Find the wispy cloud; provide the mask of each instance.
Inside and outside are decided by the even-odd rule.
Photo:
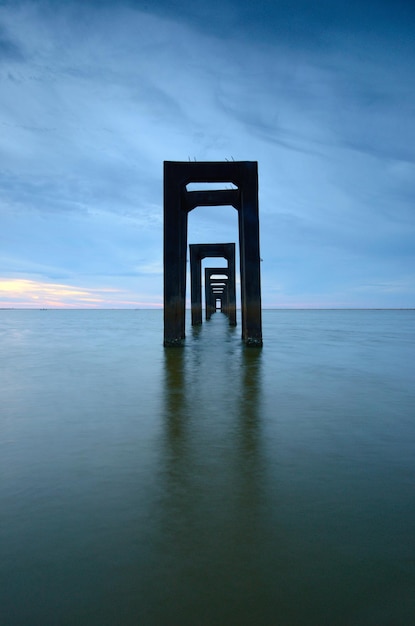
[[[114,293],[114,289],[104,290],[89,290],[82,288],[56,283],[45,283],[37,281],[22,279],[6,280],[0,280],[0,296],[1,300],[5,306],[17,305],[24,306],[46,306],[61,307],[77,303],[96,306],[104,302],[103,294]]]
[[[141,301],[139,297],[120,289],[108,288],[90,289],[67,284],[53,283],[24,279],[2,279],[0,283],[0,307],[5,308],[71,308],[106,308],[129,307],[160,307],[160,301],[156,302]]]

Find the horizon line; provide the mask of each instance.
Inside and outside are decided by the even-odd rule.
[[[30,310],[34,311],[49,310],[61,311],[60,310],[95,311],[106,310],[104,311],[119,310],[131,311],[136,310],[147,310],[162,311],[164,306],[156,307],[78,307],[74,306],[60,307],[0,307],[0,310]],[[274,306],[272,307],[262,307],[261,311],[270,310],[299,310],[303,311],[308,310],[330,310],[334,311],[339,310],[368,310],[415,310],[415,307],[360,307],[348,307],[334,306],[320,307],[322,306],[297,307],[293,306],[289,307],[284,306],[278,307]],[[191,307],[186,307],[186,311],[190,311]],[[238,312],[242,310],[237,307]]]

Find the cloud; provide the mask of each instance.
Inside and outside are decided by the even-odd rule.
[[[11,38],[7,30],[0,24],[0,63],[7,61],[20,62],[24,60],[25,56],[19,44]]]
[[[35,2],[5,3],[0,8],[4,36],[0,114],[1,133],[0,260],[4,278],[74,282],[89,290],[110,284],[126,293],[139,293],[150,302],[161,302],[162,232],[162,160],[259,160],[261,247],[264,303],[274,303],[277,296],[305,301],[300,292],[307,289],[327,302],[358,285],[395,281],[413,259],[414,145],[412,114],[415,93],[412,78],[414,54],[406,27],[396,36],[406,10],[399,3],[388,32],[386,17],[391,13],[385,2],[372,16],[372,31],[363,33],[370,12],[354,3],[262,2],[222,2],[213,21],[215,4],[147,3]],[[202,208],[190,214],[189,233],[192,242],[237,241],[237,222],[234,210]],[[399,301],[414,302],[411,282]]]
[[[155,307],[160,306],[160,302],[140,301],[140,295],[120,289],[108,288],[91,289],[68,284],[54,283],[24,279],[2,279],[0,283],[0,308],[82,308]]]
[[[56,283],[47,283],[24,279],[19,279],[7,280],[0,280],[0,300],[4,306],[10,306],[17,305],[26,307],[35,305],[42,306],[63,307],[77,304],[95,306],[99,306],[105,302],[104,294],[114,293],[114,289],[100,290],[89,290],[82,288]]]

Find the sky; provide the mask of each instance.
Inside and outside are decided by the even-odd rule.
[[[290,0],[204,0],[36,1],[0,1],[0,307],[149,308],[163,306],[163,161],[258,161],[262,299],[263,308],[310,307],[415,307],[415,3],[410,0]],[[189,214],[189,243],[238,242],[237,213],[232,207],[199,207]]]

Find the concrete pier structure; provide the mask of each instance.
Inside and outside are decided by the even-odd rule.
[[[257,162],[248,161],[234,162],[180,162],[164,161],[164,346],[182,345],[185,335],[186,258],[188,213],[198,206],[232,206],[238,211],[241,293],[242,338],[247,346],[262,346],[261,290],[260,277],[258,195],[258,169]],[[187,191],[188,183],[230,183],[237,189]]]
[[[210,319],[210,315],[214,311],[210,310],[208,317],[208,305],[211,293],[215,290],[218,294],[218,288],[223,295],[221,311],[228,316],[230,325],[235,326],[236,324],[236,304],[235,283],[228,279],[230,273],[228,268],[205,268],[205,307],[206,319]],[[214,278],[214,276],[221,276],[221,278]]]
[[[211,257],[220,258],[225,258],[228,264],[228,268],[223,268],[223,273],[228,275],[230,295],[230,306],[233,306],[232,310],[229,315],[229,320],[231,325],[236,325],[236,296],[235,273],[235,243],[214,243],[212,244],[190,244],[190,268],[191,290],[191,313],[192,325],[197,325],[202,323],[202,259]]]
[[[207,297],[206,320],[210,319],[212,314],[219,310],[224,313],[226,305],[226,301],[227,297],[226,292],[213,289],[214,288],[209,288]],[[217,305],[219,301],[219,306]]]
[[[220,299],[220,311],[229,317],[229,312],[230,308],[229,303],[229,287],[228,280],[223,278],[217,279],[210,277],[209,274],[212,268],[205,268],[205,308],[206,320],[209,320],[212,314],[218,309],[216,301]],[[235,310],[233,306],[231,310]]]

